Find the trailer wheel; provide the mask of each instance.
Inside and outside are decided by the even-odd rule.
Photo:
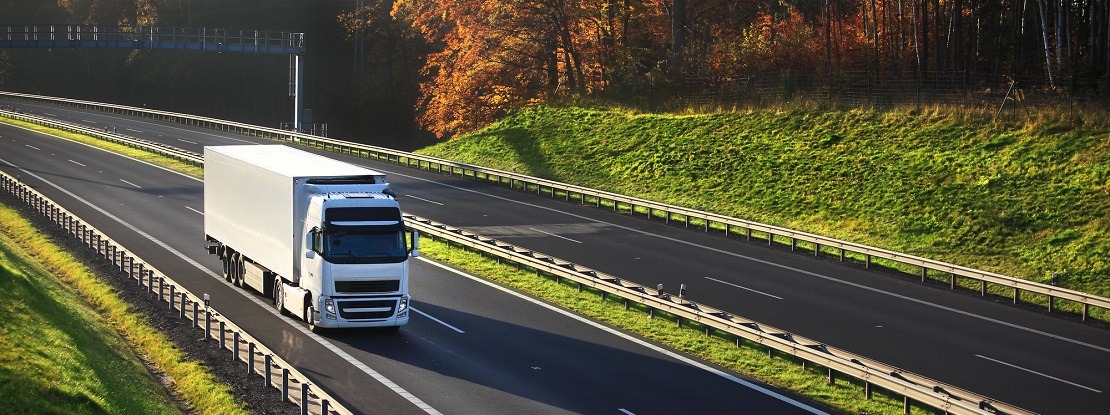
[[[224,277],[227,282],[232,282],[230,260],[229,255],[225,254],[221,256],[223,272]]]
[[[236,260],[235,265],[235,274],[233,284],[236,286],[241,288],[244,287],[245,265],[245,259],[241,254],[237,253],[235,256]]]

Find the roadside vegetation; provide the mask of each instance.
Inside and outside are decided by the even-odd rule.
[[[186,411],[205,414],[242,414],[247,412],[233,397],[228,387],[223,385],[200,364],[189,360],[162,334],[148,324],[141,315],[136,314],[72,254],[51,243],[45,235],[9,207],[0,205],[0,290],[6,299],[0,305],[0,385],[0,406],[5,413],[142,414],[165,414]],[[143,362],[168,380],[176,396],[184,401],[185,408],[178,408]]]
[[[578,106],[538,106],[519,111],[482,130],[417,151],[422,154],[486,166],[782,226],[1047,283],[1056,271],[1061,286],[1110,297],[1110,123],[1106,111],[1075,108],[1008,115],[1006,121],[994,121],[992,112],[943,107],[883,110],[842,110],[817,107],[792,107],[764,110],[698,111],[675,114],[644,113],[627,109]]]

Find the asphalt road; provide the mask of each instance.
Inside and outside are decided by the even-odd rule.
[[[490,236],[650,286],[661,283],[672,292],[683,282],[691,299],[948,383],[1041,413],[1103,413],[1110,404],[1110,331],[1015,307],[1007,306],[826,260],[711,235],[470,181],[342,155],[328,154],[387,173],[407,212]],[[114,126],[118,131],[199,152],[203,145],[267,143],[259,139],[176,125],[45,105],[15,103],[23,110],[97,127]]]
[[[805,413],[815,409],[772,388],[754,386],[733,374],[584,321],[511,292],[493,287],[423,260],[414,262],[412,284],[417,316],[397,334],[371,330],[335,331],[320,336],[309,333],[303,323],[279,316],[260,295],[230,286],[219,275],[219,263],[203,249],[201,181],[96,149],[7,126],[0,126],[0,168],[15,175],[85,219],[196,293],[210,293],[213,305],[358,413],[635,413]],[[193,133],[182,140],[201,140]]]

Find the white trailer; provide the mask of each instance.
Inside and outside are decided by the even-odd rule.
[[[383,174],[358,166],[281,145],[205,146],[204,193],[204,220],[209,252],[222,258],[225,279],[240,287],[250,287],[271,299],[282,314],[293,313],[308,322],[310,329],[348,327],[400,327],[408,322],[410,301],[408,277],[409,259],[418,255],[416,232],[407,237],[398,203]]]

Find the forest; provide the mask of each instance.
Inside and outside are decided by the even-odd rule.
[[[334,134],[405,148],[475,130],[521,107],[566,99],[589,99],[629,106],[756,105],[796,99],[850,105],[949,104],[996,107],[1002,102],[1107,104],[1110,87],[1110,0],[338,0],[65,0],[38,2],[0,0],[0,25],[32,22],[252,28],[306,32],[310,80],[306,101],[314,110],[314,121],[328,122]],[[259,57],[215,58],[138,51],[93,55],[86,51],[55,51],[47,57],[27,51],[0,51],[0,88],[98,98],[205,112],[226,111],[239,118],[271,125],[284,120],[291,105],[284,96],[287,66],[281,59]],[[81,77],[56,72],[83,68]],[[110,69],[94,74],[91,67]]]

